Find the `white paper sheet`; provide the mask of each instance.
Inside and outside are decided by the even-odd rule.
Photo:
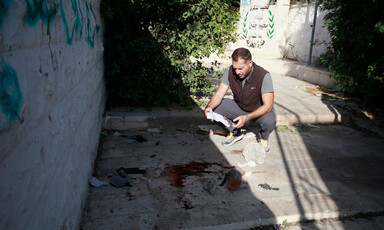
[[[207,115],[207,119],[211,119],[216,121],[219,122],[223,123],[226,127],[229,127],[230,125],[229,121],[225,119],[223,115],[213,112],[212,113],[208,113]]]

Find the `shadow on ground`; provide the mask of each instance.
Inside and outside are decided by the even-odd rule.
[[[94,176],[104,181],[109,181],[111,176],[120,168],[138,168],[146,170],[146,174],[130,174],[133,180],[130,187],[115,188],[109,185],[98,188],[91,188],[88,203],[83,219],[83,229],[209,229],[244,229],[265,224],[274,219],[274,215],[265,204],[254,195],[255,186],[243,181],[240,188],[235,191],[230,191],[224,183],[225,173],[237,162],[243,162],[240,152],[233,149],[223,153],[210,138],[209,134],[200,132],[196,125],[172,120],[169,126],[155,126],[153,130],[128,130],[119,132],[125,137],[113,135],[114,131],[108,131],[109,135],[101,139],[101,150],[95,165]],[[204,183],[211,180],[217,181],[217,187],[213,194],[204,189]],[[140,143],[129,143],[129,137],[140,135],[148,141]]]
[[[360,122],[344,108],[357,108],[347,101],[321,96],[292,81],[272,74],[276,85],[276,99],[275,108],[280,115],[293,118],[285,121],[294,121],[295,125],[279,125],[270,137],[271,152],[267,156],[264,163],[253,168],[245,166],[247,173],[239,190],[230,191],[223,182],[226,172],[234,166],[247,164],[242,154],[246,145],[256,139],[250,131],[243,140],[230,147],[223,147],[220,143],[225,137],[201,132],[198,126],[209,124],[198,106],[190,111],[179,112],[174,109],[167,109],[140,112],[136,113],[134,109],[127,109],[120,114],[121,119],[112,126],[119,130],[120,136],[114,136],[115,130],[105,130],[108,134],[100,139],[100,152],[95,164],[94,176],[103,181],[109,181],[119,168],[137,168],[146,170],[146,174],[133,174],[130,187],[116,188],[110,185],[98,188],[91,188],[87,206],[83,216],[82,229],[250,229],[262,226],[274,229],[274,225],[284,227],[283,223],[331,218],[348,218],[365,213],[383,213],[384,181],[384,143],[382,137],[351,126],[342,125],[336,122],[341,120],[347,123],[351,121]],[[216,180],[217,188],[213,195],[204,188],[205,181]],[[348,229],[344,222],[339,221],[332,224],[335,229]],[[129,141],[138,134],[147,140],[141,143]],[[119,129],[132,126],[129,122],[145,124],[141,127]],[[366,125],[375,125],[377,121],[363,119]],[[318,225],[311,225],[311,229],[322,228]],[[312,123],[307,124],[310,117],[315,118]],[[322,123],[327,120],[328,124],[318,125],[316,121]],[[197,110],[196,114],[186,116],[181,114],[191,114]],[[304,88],[296,93],[291,91]],[[313,101],[310,97],[319,99]]]
[[[246,145],[255,139],[251,132],[247,133],[243,140],[232,146],[224,147],[220,144],[225,137],[201,132],[197,125],[208,125],[205,119],[189,119],[184,117],[164,117],[157,119],[153,117],[148,127],[140,129],[119,130],[120,136],[112,135],[117,131],[107,130],[108,136],[102,137],[100,152],[95,165],[94,176],[103,181],[109,181],[111,176],[120,168],[137,168],[146,170],[146,174],[132,174],[131,187],[116,188],[110,185],[98,188],[91,188],[87,206],[83,218],[82,229],[250,229],[261,226],[267,229],[277,224],[300,221],[319,220],[326,218],[352,217],[360,213],[382,213],[384,191],[383,187],[384,171],[384,139],[341,125],[307,125],[287,126],[281,125],[271,134],[270,141],[271,150],[264,163],[253,168],[243,167],[249,173],[244,176],[240,189],[231,192],[225,185],[221,186],[225,176],[230,167],[247,164],[242,154]],[[213,194],[204,189],[205,181],[216,180],[217,188]],[[129,141],[137,134],[147,140],[141,143]],[[345,229],[343,221],[332,223],[339,229]],[[311,229],[322,228],[314,224]],[[156,110],[148,113],[156,115]]]

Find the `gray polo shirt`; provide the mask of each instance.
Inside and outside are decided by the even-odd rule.
[[[272,79],[270,73],[267,73],[264,77],[261,89],[261,94],[267,93],[274,92]],[[228,74],[229,76],[229,71],[230,67],[226,68],[222,78],[221,77],[221,81],[223,84],[228,86],[229,85]],[[243,81],[243,85],[245,82],[246,81]],[[248,78],[247,76],[246,80]]]

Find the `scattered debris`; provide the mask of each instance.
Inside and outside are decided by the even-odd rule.
[[[123,134],[119,132],[116,132],[112,135],[115,136],[123,136]]]
[[[228,177],[228,189],[233,190],[237,190],[240,186],[242,181],[242,177],[245,173],[243,170],[238,167],[236,167],[232,169],[227,173]]]
[[[116,187],[117,187],[131,186],[130,183],[132,180],[132,178],[127,175],[130,174],[146,174],[146,170],[144,170],[137,168],[119,168],[117,171],[118,174],[113,174],[110,180],[110,184]]]
[[[130,137],[129,140],[135,140],[135,141],[140,143],[148,141],[145,139],[145,138],[139,135],[135,135],[137,136]]]
[[[141,135],[129,136],[126,135],[119,132],[116,132],[112,135],[114,136],[123,138],[123,139],[129,143],[139,142],[140,143],[148,141],[143,137]]]
[[[186,196],[186,192],[182,192],[177,198],[177,202],[183,205],[184,209],[186,210],[191,209],[193,208],[192,203],[189,199],[184,196]]]
[[[185,210],[192,209],[193,208],[192,203],[190,200],[184,200],[183,203]]]
[[[224,186],[228,179],[228,178],[227,174],[226,174],[223,180],[220,184],[220,186]]]
[[[121,168],[117,170],[119,174],[121,174],[123,176],[127,176],[127,174],[146,174],[146,170],[141,169],[137,168]]]
[[[104,185],[108,185],[110,183],[101,181],[95,177],[91,177],[89,180],[90,184],[94,187],[100,187]]]
[[[262,184],[257,185],[259,186],[266,190],[274,190],[279,191],[279,188],[273,188],[269,185],[266,183]]]
[[[146,172],[145,176],[151,178],[156,178],[160,177],[163,173],[163,169],[161,168],[149,168],[151,169],[147,169]]]
[[[314,128],[321,128],[318,126],[307,123],[307,126]]]
[[[157,128],[148,128],[148,132],[151,133],[160,133],[160,130]]]
[[[103,131],[101,134],[104,136],[108,136],[108,132],[107,131]]]
[[[123,187],[129,185],[127,186],[131,186],[130,183],[132,180],[129,176],[123,177],[122,175],[118,174],[113,174],[110,181],[110,184],[116,187]]]
[[[214,195],[215,191],[217,187],[217,179],[213,178],[211,178],[206,180],[205,180],[203,184],[203,189],[207,191],[211,194]]]

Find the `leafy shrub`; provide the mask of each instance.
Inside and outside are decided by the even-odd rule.
[[[202,0],[102,0],[101,11],[106,24],[105,37],[105,74],[107,86],[108,105],[164,105],[172,103],[184,104],[189,94],[208,93],[212,91],[210,84],[206,78],[209,74],[214,75],[213,68],[204,68],[200,62],[192,63],[189,57],[202,58],[208,56],[214,52],[223,53],[225,45],[229,42],[234,42],[236,37],[235,28],[239,15],[235,2],[228,0],[221,1]]]
[[[378,106],[380,104],[384,105],[384,101],[382,99],[384,95],[384,61],[383,57],[384,47],[384,14],[381,12],[384,7],[384,1],[374,0],[363,1],[357,0],[343,1],[335,0],[325,0],[321,1],[321,8],[329,11],[325,18],[327,27],[331,36],[331,43],[326,54],[321,57],[322,63],[327,63],[331,72],[331,76],[335,78],[344,89],[354,93],[364,100],[365,103]]]

